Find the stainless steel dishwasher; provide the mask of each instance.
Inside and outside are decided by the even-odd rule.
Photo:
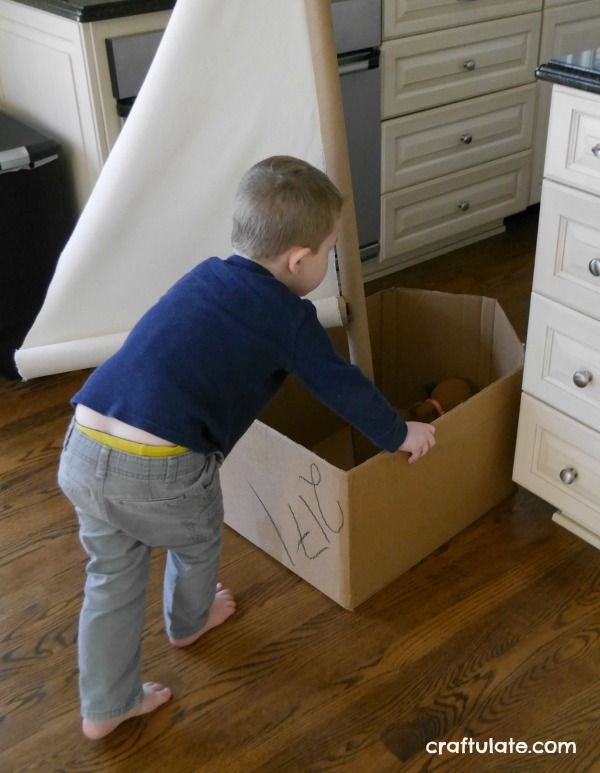
[[[381,154],[379,53],[381,41],[381,0],[332,0],[332,13],[353,184],[361,258],[365,260],[378,254],[380,233],[380,178]],[[119,114],[124,121],[133,104],[162,36],[162,30],[107,39],[107,53],[113,92]]]
[[[366,260],[377,255],[379,251],[380,224],[381,162],[380,85],[379,52],[381,41],[381,0],[332,0],[332,7],[334,28],[353,185],[361,259]]]

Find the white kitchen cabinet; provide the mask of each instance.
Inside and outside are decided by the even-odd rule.
[[[581,50],[596,48],[600,43],[600,0],[546,0],[544,9],[539,61],[546,62],[559,55]],[[540,201],[550,104],[551,84],[539,80],[536,85],[537,92],[536,99],[531,188],[529,203],[534,204]]]
[[[86,23],[76,21],[10,0],[0,0],[0,109],[46,133],[60,143],[70,168],[73,191],[78,208],[82,210],[119,131],[120,125],[110,81],[105,42],[107,38],[165,29],[170,12],[164,11]]]
[[[383,275],[504,230],[504,217],[526,208],[529,199],[532,140],[536,90],[534,77],[540,42],[542,0],[484,0],[476,3],[465,0],[384,0],[384,41],[382,47],[382,222],[379,258],[364,262],[365,278]]]
[[[523,387],[514,470],[516,481],[560,509],[554,516],[556,521],[600,548],[600,95],[556,85],[553,90],[534,275],[527,340]]]

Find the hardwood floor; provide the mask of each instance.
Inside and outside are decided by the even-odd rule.
[[[128,721],[104,741],[95,744],[82,738],[79,728],[76,661],[76,634],[85,563],[71,508],[55,486],[56,465],[69,415],[68,399],[86,374],[77,372],[22,384],[0,381],[0,545],[2,692],[0,735],[0,771],[12,771],[169,771],[173,773],[260,771],[517,771],[600,771],[600,553],[551,522],[552,507],[521,489],[353,613],[343,610],[227,528],[222,563],[222,580],[236,592],[237,615],[188,651],[170,648],[162,629],[160,591],[163,554],[158,550],[152,561],[143,655],[145,676],[171,685],[175,698],[153,715]],[[521,337],[525,335],[536,228],[535,210],[510,220],[507,233],[370,284],[368,293],[393,284],[490,295],[499,299]],[[428,754],[424,748],[430,740],[459,741],[465,736],[476,741],[575,741],[577,754]]]

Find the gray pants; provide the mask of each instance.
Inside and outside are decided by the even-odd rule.
[[[203,628],[215,596],[223,526],[223,510],[219,476],[221,454],[206,455],[194,452],[164,457],[138,456],[114,450],[93,440],[78,430],[73,421],[67,433],[59,467],[59,485],[74,506],[79,519],[81,542],[89,557],[83,602],[79,624],[79,677],[82,715],[85,719],[102,720],[117,717],[137,705],[143,698],[140,670],[141,638],[144,621],[146,587],[152,546],[168,548],[164,581],[163,610],[168,636],[177,639],[188,637]]]

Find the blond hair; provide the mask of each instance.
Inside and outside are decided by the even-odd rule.
[[[343,198],[338,189],[324,173],[303,160],[288,156],[273,156],[257,163],[247,171],[240,181],[235,198],[232,237],[232,244],[235,250],[252,259],[268,259],[278,256],[293,246],[309,247],[313,252],[317,252],[323,241],[331,232],[340,213],[343,202]]]

